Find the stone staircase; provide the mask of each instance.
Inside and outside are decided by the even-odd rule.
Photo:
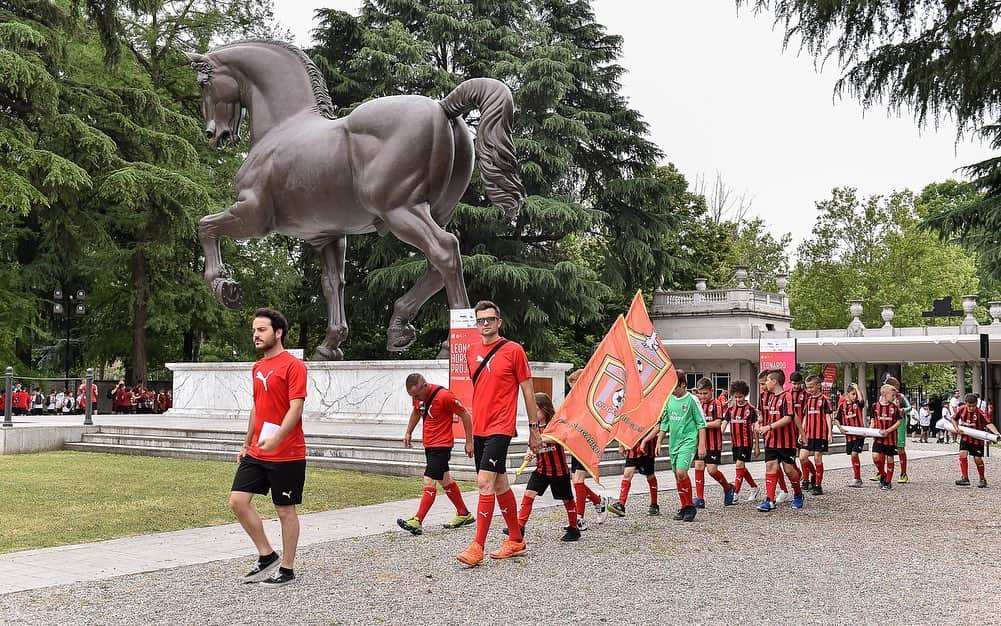
[[[124,425],[100,425],[97,432],[83,434],[81,442],[65,442],[64,449],[78,451],[206,460],[233,461],[243,442],[244,430],[155,427]],[[417,440],[412,448],[404,448],[399,436],[331,434],[310,434],[306,437],[308,466],[313,467],[360,471],[399,476],[421,476],[425,466],[423,450]],[[450,465],[453,477],[459,480],[475,480],[475,468],[458,446],[453,453]],[[606,449],[600,468],[601,476],[621,475],[625,461],[618,453],[617,445]],[[510,447],[507,465],[510,474],[522,463],[527,446],[527,439],[516,439]],[[830,453],[844,452],[844,439],[836,436]],[[656,467],[658,471],[670,470],[669,458],[658,457]],[[729,445],[724,442],[723,464],[733,463]],[[516,482],[526,482],[529,474],[527,470]]]

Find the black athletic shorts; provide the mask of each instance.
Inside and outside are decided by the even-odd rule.
[[[499,473],[506,473],[506,461],[509,447],[512,437],[506,435],[496,434],[483,437],[474,435],[474,463],[477,471],[484,470]]]
[[[811,452],[828,452],[829,448],[829,439],[809,438],[805,449]]]
[[[712,464],[717,465],[721,464],[722,450],[707,450],[705,456],[701,459],[696,456],[696,460],[702,460],[707,464]]]
[[[647,476],[655,474],[655,458],[651,456],[638,456],[640,457],[626,458],[625,461],[625,467],[634,467],[639,474]]]
[[[781,463],[795,465],[795,459],[797,455],[797,448],[773,448],[765,447],[764,454],[764,459],[766,462],[771,461],[778,461]]]
[[[426,465],[424,476],[436,480],[442,480],[445,473],[449,471],[449,462],[452,450],[451,448],[443,447],[425,448]]]
[[[752,458],[753,452],[752,447],[748,446],[746,447],[742,446],[732,447],[733,460],[735,461],[750,462]]]
[[[960,441],[960,451],[966,450],[970,456],[979,457],[983,457],[985,449],[984,442],[980,441],[975,443]]]
[[[553,499],[566,501],[573,499],[570,475],[558,476],[546,476],[534,471],[530,476],[529,480],[526,486],[527,490],[535,491],[539,496],[543,495],[548,487],[551,487]]]
[[[267,494],[270,488],[273,504],[281,506],[301,504],[305,477],[306,460],[276,462],[264,461],[245,455],[239,465],[232,486],[231,491],[259,494]]]
[[[872,451],[875,455],[875,453],[882,454],[890,456],[897,456],[897,448],[895,444],[886,444],[878,442],[873,442],[872,447]]]
[[[864,438],[857,438],[859,439],[846,440],[845,453],[850,456],[854,453],[862,453],[864,450],[865,441]]]
[[[587,472],[586,468],[579,462],[577,458],[571,455],[571,462],[570,467],[571,475],[578,471],[582,471]]]

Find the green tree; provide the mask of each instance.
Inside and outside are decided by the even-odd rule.
[[[920,127],[946,119],[954,120],[961,135],[980,133],[996,151],[1001,147],[1001,78],[995,70],[1001,51],[1001,38],[996,27],[1001,15],[1001,3],[989,1],[914,0],[900,3],[877,0],[834,2],[819,0],[736,0],[737,7],[748,6],[757,11],[774,11],[775,20],[785,31],[785,46],[799,40],[799,48],[822,62],[834,59],[843,72],[835,91],[858,99],[867,108],[884,103],[893,111],[910,111]],[[1001,277],[1001,250],[996,244],[996,234],[1001,226],[1001,157],[994,157],[967,167],[982,195],[932,211],[924,216],[925,224],[945,237],[954,237],[978,253],[982,268],[995,280]]]

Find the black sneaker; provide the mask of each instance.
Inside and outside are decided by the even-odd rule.
[[[561,541],[566,542],[574,542],[579,540],[581,536],[580,531],[575,528],[568,528],[565,533],[563,537],[561,537]]]
[[[821,486],[819,485],[815,485],[812,489],[810,493],[812,494],[810,495],[823,495],[823,490]]]
[[[652,516],[656,516],[660,515],[660,509],[658,504],[651,504],[648,510],[648,514]]]
[[[626,510],[624,505],[617,501],[615,501],[608,506],[608,510],[620,517],[626,515]]]
[[[963,477],[955,481],[955,485],[960,486],[970,486],[970,481],[967,477]]]
[[[273,575],[260,583],[263,587],[272,588],[282,587],[294,581],[295,579],[295,575],[293,570],[280,567]]]
[[[245,583],[255,583],[264,580],[280,563],[279,555],[273,551],[270,555],[263,556],[259,556],[257,562],[252,570],[243,576],[241,580]]]
[[[682,521],[684,517],[685,511],[685,507],[679,509],[677,513],[674,515],[673,519],[676,521]]]
[[[697,508],[693,506],[687,506],[683,511],[683,522],[691,522],[695,519],[697,512]]]
[[[502,533],[505,535],[509,535],[509,530],[507,527],[503,528]],[[525,534],[525,526],[520,526],[520,528],[523,538]],[[565,529],[568,527],[564,527]]]

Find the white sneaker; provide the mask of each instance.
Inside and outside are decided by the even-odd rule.
[[[592,505],[595,513],[598,524],[602,524],[604,522],[607,515],[607,509],[609,502],[609,498],[606,496],[602,496],[600,502]]]
[[[746,502],[757,502],[760,498],[760,487],[754,487],[749,489],[749,493],[747,499],[746,497]]]
[[[777,495],[776,499],[776,503],[782,503],[790,499],[790,495],[788,491],[782,491]]]
[[[577,519],[577,531],[584,531],[588,530],[588,526],[586,520],[582,517]]]

